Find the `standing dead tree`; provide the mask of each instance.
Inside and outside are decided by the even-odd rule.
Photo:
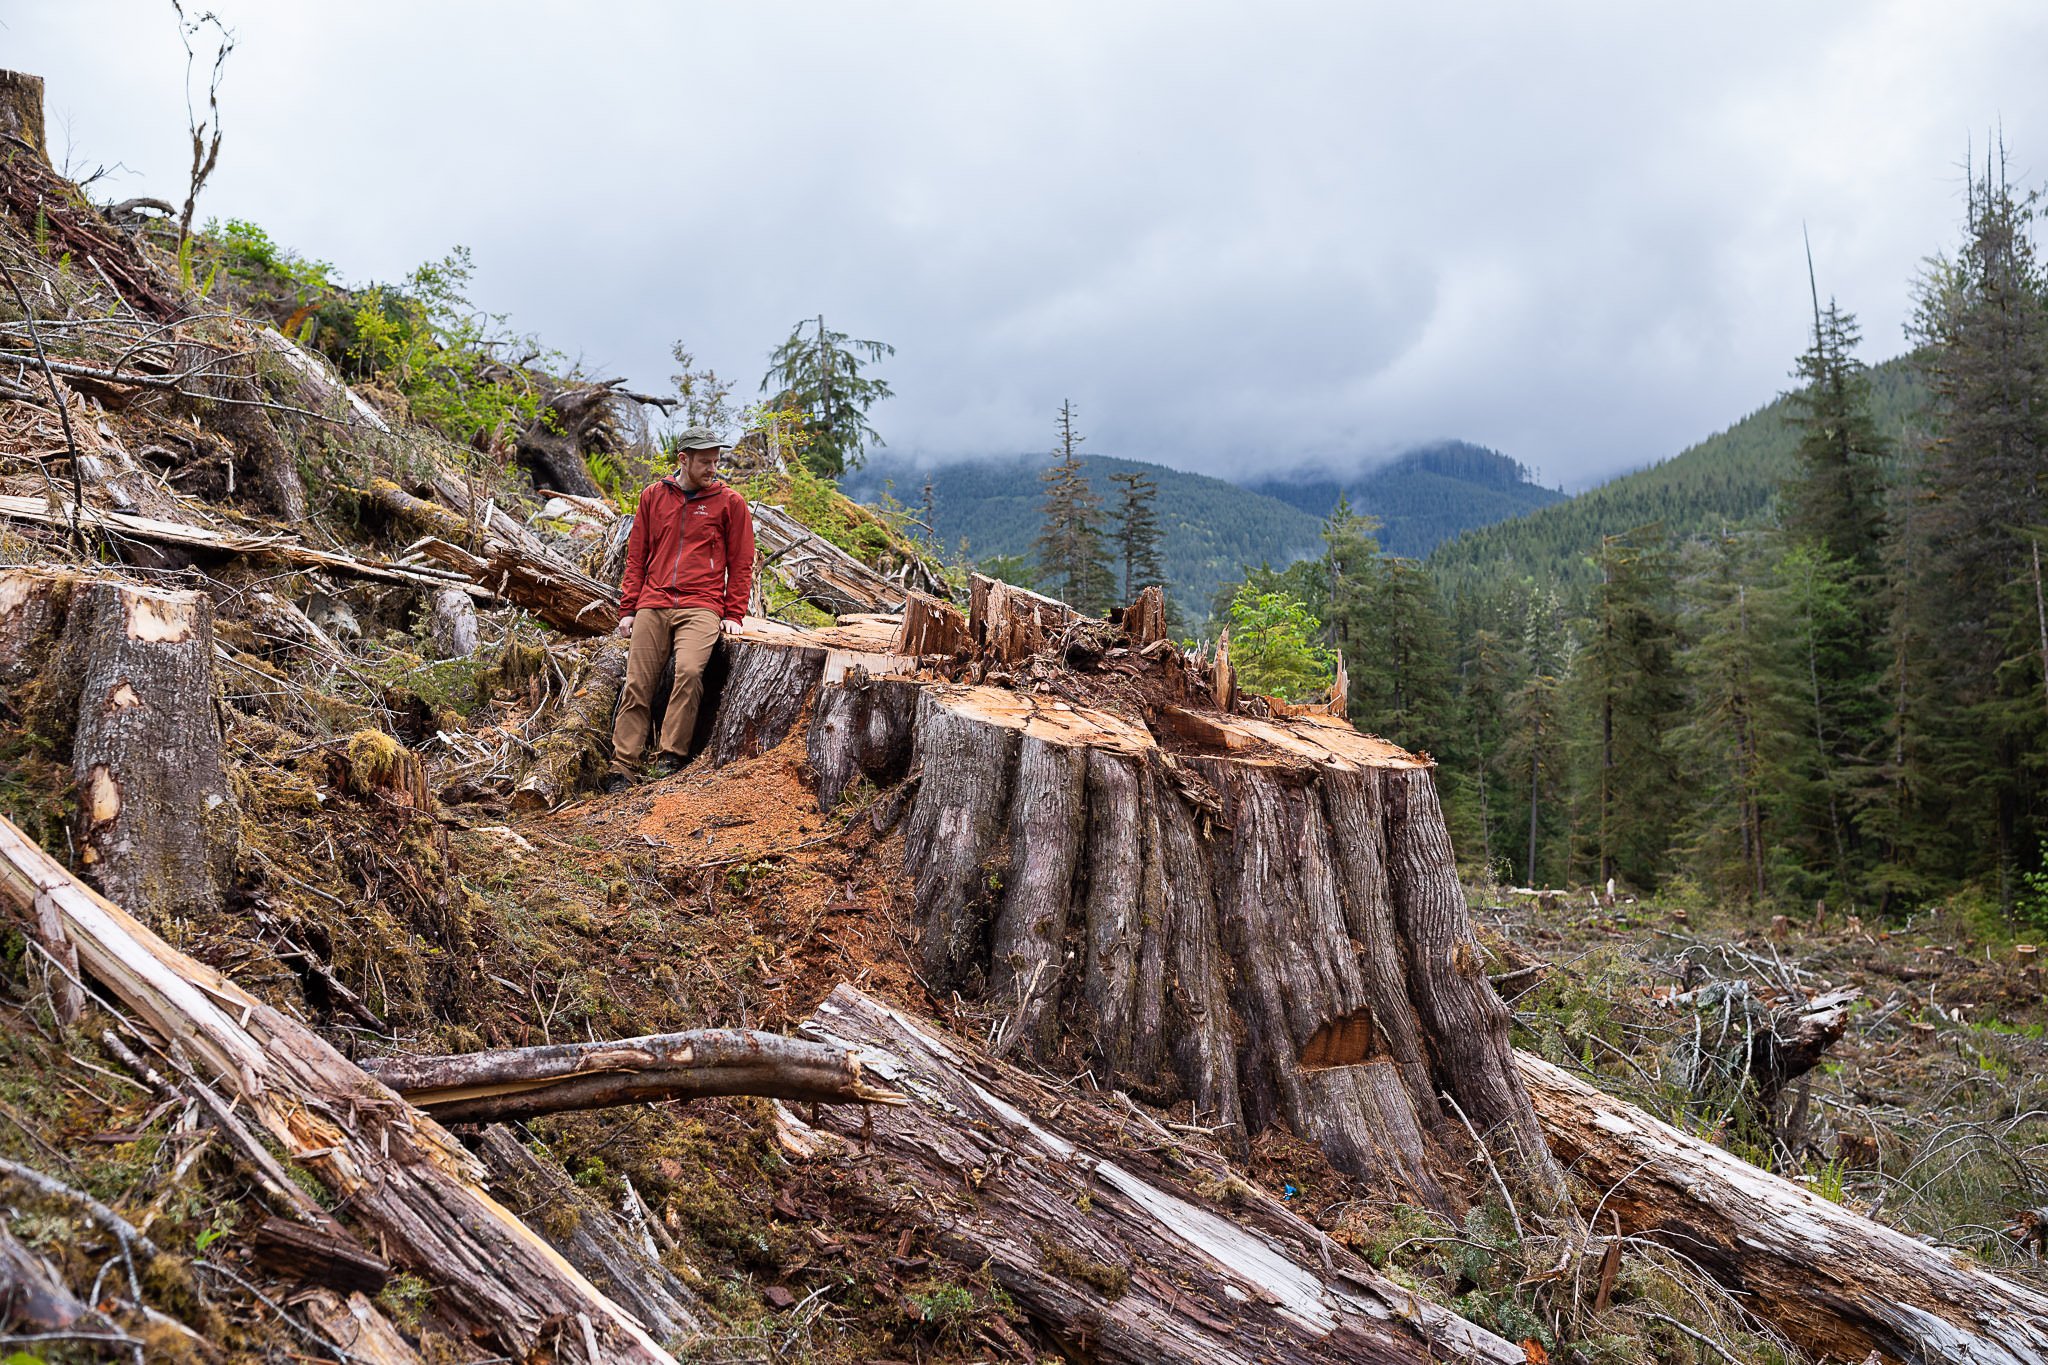
[[[182,0],[170,0],[177,15],[180,37],[187,57],[186,96],[192,161],[188,181],[188,191],[179,218],[177,257],[183,270],[187,261],[188,246],[197,197],[217,165],[221,139],[218,93],[227,57],[234,47],[234,35],[211,10],[188,19]],[[192,75],[197,56],[193,40],[210,29],[214,53],[208,76],[207,94],[208,120],[201,120],[192,104]]]

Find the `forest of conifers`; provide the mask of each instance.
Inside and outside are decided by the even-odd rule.
[[[1815,293],[1811,334],[1787,401],[1726,433],[1713,463],[1690,459],[1448,544],[1424,566],[1380,553],[1369,521],[1340,508],[1325,527],[1326,553],[1282,571],[1254,570],[1250,588],[1300,598],[1349,666],[1351,716],[1360,726],[1437,756],[1461,854],[1496,876],[1540,885],[1615,880],[1641,889],[1686,882],[1720,896],[1884,910],[1972,887],[2011,914],[2048,924],[2043,776],[2048,764],[2048,625],[2039,542],[2048,531],[2048,284],[2033,235],[2040,207],[1994,164],[1973,179],[1961,241],[1916,281],[1911,355],[1870,372],[1858,361],[1855,317]],[[1762,473],[1783,422],[1797,446],[1789,477],[1776,487]]]

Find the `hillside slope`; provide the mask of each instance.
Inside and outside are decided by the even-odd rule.
[[[1667,460],[1617,478],[1570,499],[1497,524],[1467,531],[1432,552],[1428,564],[1449,591],[1501,579],[1526,579],[1576,590],[1592,580],[1590,557],[1602,537],[1660,521],[1672,536],[1682,539],[1726,525],[1746,524],[1768,514],[1779,484],[1791,474],[1796,438],[1792,401],[1782,395],[1736,423]],[[1869,370],[1874,413],[1880,426],[1898,442],[1922,421],[1927,393],[1908,357],[1897,357]]]
[[[1323,471],[1298,471],[1282,476],[1247,482],[1245,486],[1321,518],[1327,516],[1343,495],[1356,510],[1381,520],[1380,540],[1387,553],[1414,558],[1425,556],[1440,544],[1470,529],[1486,526],[1565,500],[1565,494],[1530,481],[1526,467],[1498,452],[1463,441],[1447,441],[1411,450],[1390,463],[1340,478]]]
[[[1097,455],[1083,455],[1083,471],[1097,495],[1110,505],[1117,491],[1109,476],[1137,470],[1159,486],[1158,505],[1163,563],[1173,596],[1192,610],[1209,601],[1219,586],[1240,576],[1245,565],[1266,562],[1281,566],[1320,551],[1320,517],[1225,481],[1144,462]],[[1030,556],[1039,525],[1042,491],[1039,476],[1047,457],[1036,455],[938,466],[928,471],[886,456],[847,476],[843,489],[860,501],[875,501],[886,491],[905,504],[918,504],[926,477],[933,481],[935,533],[949,555],[964,537],[970,558],[977,562],[1004,555]]]

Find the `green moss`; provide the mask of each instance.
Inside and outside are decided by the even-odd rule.
[[[1122,1297],[1130,1287],[1130,1272],[1128,1268],[1105,1263],[1067,1246],[1038,1235],[1035,1239],[1043,1266],[1050,1273],[1094,1291],[1107,1300],[1114,1301]]]

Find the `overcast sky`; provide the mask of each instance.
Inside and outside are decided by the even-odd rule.
[[[2018,181],[2039,184],[2048,165],[2048,6],[2040,3],[1187,3],[564,3],[211,0],[238,38],[222,91],[224,146],[199,214],[248,218],[356,282],[391,279],[461,243],[475,251],[477,300],[588,366],[664,388],[677,338],[752,395],[769,349],[806,315],[898,348],[878,371],[898,393],[871,416],[894,450],[940,457],[1046,449],[1060,400],[1073,398],[1090,449],[1229,475],[1321,458],[1350,463],[1444,436],[1493,445],[1573,488],[1674,453],[1781,392],[1808,320],[1801,224],[1810,231],[1823,289],[1863,319],[1867,360],[1898,353],[1919,262],[1957,240],[1966,155],[2001,123]],[[169,0],[0,0],[0,64],[45,76],[54,153],[77,168],[120,162],[99,195],[181,198],[187,165],[183,58]]]

